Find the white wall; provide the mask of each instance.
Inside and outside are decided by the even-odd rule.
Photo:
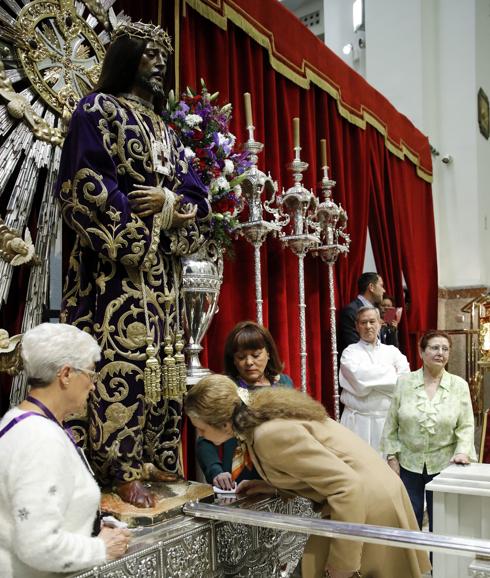
[[[450,287],[490,284],[490,143],[479,134],[476,112],[476,95],[480,85],[490,95],[490,0],[366,0],[366,79],[381,92],[425,134],[441,155],[434,157],[434,175],[433,192],[438,252],[439,286]],[[330,6],[350,17],[351,1],[327,0],[325,10],[327,15]],[[328,31],[325,42],[341,56],[342,40],[330,45]],[[453,158],[452,164],[443,164],[440,159],[449,153]]]
[[[479,215],[480,245],[482,249],[482,257],[481,261],[482,271],[482,276],[488,284],[490,277],[490,140],[486,140],[480,133],[477,124],[475,126],[477,149],[477,184],[480,208]],[[475,94],[481,86],[490,99],[490,0],[478,0],[476,7],[476,84],[474,87]]]
[[[389,99],[396,108],[409,117],[416,126],[422,128],[423,107],[421,70],[423,58],[421,32],[421,4],[424,0],[367,0],[366,5],[366,79]]]

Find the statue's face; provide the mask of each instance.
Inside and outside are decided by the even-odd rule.
[[[157,44],[153,42],[149,42],[146,47],[142,55],[135,81],[135,85],[139,88],[147,92],[149,97],[157,94],[163,92],[163,87],[167,66],[167,58],[162,48]]]

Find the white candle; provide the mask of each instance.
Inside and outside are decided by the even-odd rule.
[[[294,140],[294,147],[297,148],[300,146],[300,120],[297,116],[293,118]]]
[[[326,139],[322,139],[320,140],[321,150],[321,165],[322,167],[327,166],[327,160],[326,143]]]
[[[251,96],[249,92],[245,92],[243,96],[244,96],[245,111],[246,127],[253,126],[252,110],[251,103]]]

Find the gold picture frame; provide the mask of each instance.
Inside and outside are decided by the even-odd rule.
[[[490,136],[490,108],[489,101],[488,97],[481,87],[478,92],[478,97],[477,101],[478,105],[478,122],[481,134],[488,140]]]

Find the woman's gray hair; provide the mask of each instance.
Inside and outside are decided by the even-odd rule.
[[[22,338],[21,352],[25,370],[30,384],[35,387],[41,387],[46,386],[53,382],[59,370],[64,366],[81,369],[88,369],[101,359],[101,350],[95,339],[87,333],[69,324],[43,323],[27,331]]]

